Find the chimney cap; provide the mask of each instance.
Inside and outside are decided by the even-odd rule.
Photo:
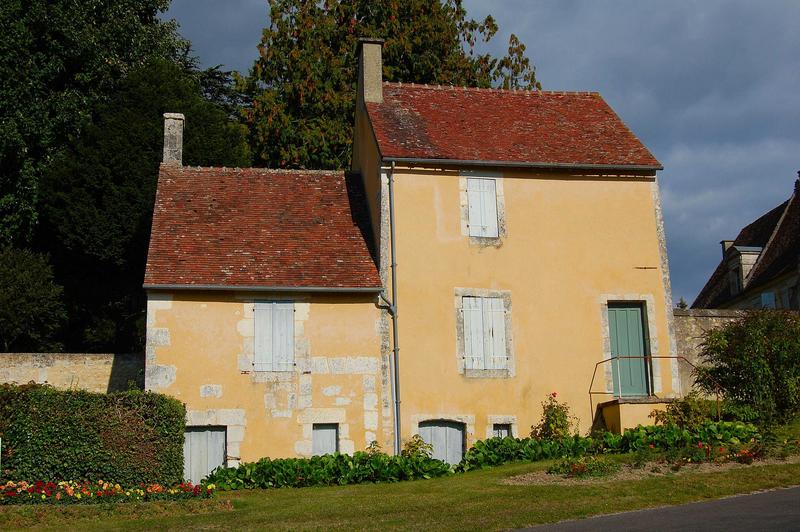
[[[381,45],[385,43],[385,40],[381,38],[365,37],[360,37],[356,40],[358,41],[359,45],[364,44],[381,44]]]
[[[166,119],[173,119],[185,121],[185,116],[181,113],[164,113],[163,116]]]

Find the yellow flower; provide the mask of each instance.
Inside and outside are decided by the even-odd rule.
[[[76,499],[81,499],[81,494],[79,493],[75,495]]]

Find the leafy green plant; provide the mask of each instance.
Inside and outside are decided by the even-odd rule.
[[[750,408],[758,414],[758,420],[761,424],[770,425],[786,420],[800,411],[800,315],[785,311],[765,310],[748,313],[744,318],[707,332],[704,338],[701,357],[705,365],[698,369],[696,382],[704,391],[713,392],[719,384],[726,398],[733,402]]]
[[[338,453],[306,458],[274,459],[264,458],[256,462],[242,464],[235,468],[218,468],[205,480],[204,484],[212,483],[222,490],[340,485],[425,479],[447,475],[451,472],[450,466],[444,462],[430,458],[422,449],[399,456],[389,456],[372,447],[369,451],[356,452],[352,456]]]
[[[531,427],[531,437],[541,439],[557,439],[570,437],[573,433],[573,428],[576,424],[575,418],[570,414],[570,410],[568,405],[557,400],[557,392],[551,392],[542,404],[543,412],[539,424]]]
[[[668,403],[665,410],[654,410],[649,417],[654,419],[656,424],[669,425],[675,425],[679,427],[694,430],[701,426],[712,418],[709,402],[701,397],[698,393],[693,392],[682,398]]]
[[[621,466],[619,463],[607,459],[590,456],[586,457],[563,459],[547,469],[547,474],[552,474],[563,475],[569,478],[578,478],[601,477],[608,476],[620,470]]]
[[[45,479],[56,482],[69,480],[82,481],[112,480],[124,485],[137,485],[141,483],[177,484],[183,480],[183,448],[185,424],[185,407],[179,400],[159,394],[136,391],[108,394],[93,393],[80,390],[59,390],[43,385],[17,385],[3,384],[0,388],[0,436],[3,440],[1,478],[8,480]]]
[[[410,457],[418,456],[430,458],[433,452],[433,446],[425,441],[420,435],[416,434],[404,443],[403,449],[401,451],[401,456]]]

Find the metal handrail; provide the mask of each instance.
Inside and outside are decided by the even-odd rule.
[[[605,359],[598,362],[595,365],[589,389],[590,409],[590,414],[593,420],[595,414],[593,400],[593,395],[606,395],[610,394],[614,395],[615,391],[593,391],[594,384],[598,367],[603,364],[616,360],[627,359],[642,359],[646,360],[659,359],[674,359],[683,361],[693,368],[693,372],[697,373],[698,367],[682,355],[645,355],[643,356],[618,356]],[[716,399],[717,420],[721,419],[720,395],[722,387],[716,380],[712,379],[715,391]],[[623,398],[619,369],[617,373],[618,398]],[[651,363],[647,373],[652,373],[652,365]]]

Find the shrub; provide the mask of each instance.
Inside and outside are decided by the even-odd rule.
[[[420,435],[416,434],[405,442],[401,451],[401,455],[407,457],[418,456],[431,457],[433,452],[433,446],[425,441]],[[376,444],[379,451],[380,447],[376,442],[372,442],[367,450],[370,451]]]
[[[541,419],[538,425],[531,427],[531,437],[541,439],[558,439],[570,437],[572,434],[572,428],[576,424],[575,419],[570,413],[569,406],[557,400],[557,392],[552,392],[542,404],[543,411]]]
[[[444,462],[430,458],[422,452],[410,453],[399,456],[390,456],[374,449],[370,451],[355,452],[352,456],[338,453],[306,458],[271,459],[264,458],[256,462],[242,464],[235,468],[218,468],[206,479],[206,483],[212,483],[222,490],[340,485],[425,479],[447,475],[451,472],[450,466]]]
[[[64,391],[41,385],[0,385],[0,435],[3,439],[2,478],[18,481],[30,479],[93,481],[107,479],[125,485],[154,484],[173,485],[183,481],[183,446],[185,423],[185,407],[177,400],[163,395],[138,391],[110,394],[102,394],[76,390]]]
[[[673,425],[691,430],[696,430],[712,418],[712,413],[711,409],[716,407],[709,405],[708,401],[701,398],[697,393],[693,392],[683,398],[672,402],[667,405],[665,410],[654,410],[649,417],[653,418],[656,424],[667,425]]]
[[[752,312],[743,318],[718,329],[709,330],[704,337],[701,357],[705,365],[697,371],[697,384],[707,391],[713,393],[716,382],[720,385],[725,396],[734,402],[751,408],[756,412],[761,423],[767,425],[786,420],[800,411],[800,318],[797,314],[783,311],[766,310]]]

